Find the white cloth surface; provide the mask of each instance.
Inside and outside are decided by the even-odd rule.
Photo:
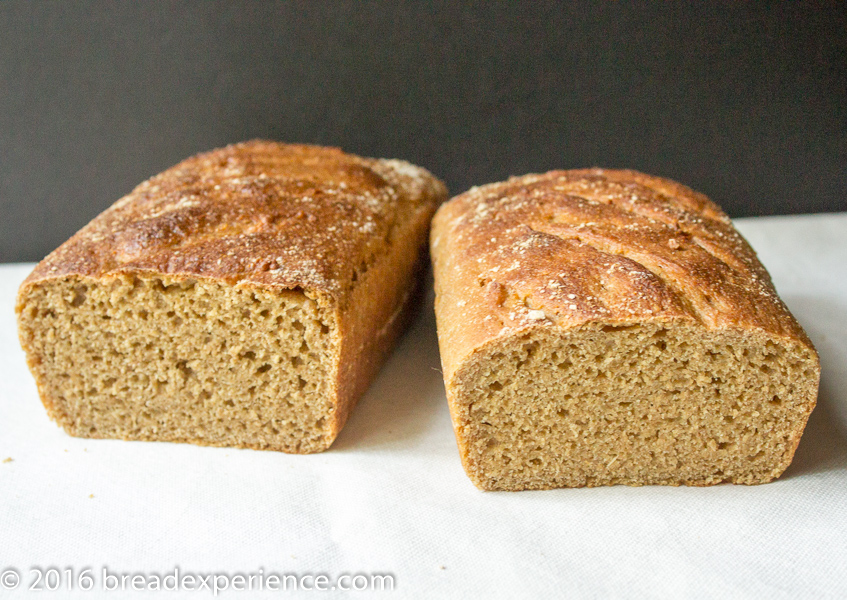
[[[710,488],[620,487],[512,493],[481,493],[466,478],[459,461],[442,384],[431,301],[354,412],[334,446],[326,453],[308,456],[174,444],[75,439],[47,419],[18,343],[13,308],[16,289],[33,265],[0,265],[0,461],[0,499],[0,571],[14,566],[22,578],[21,587],[0,597],[28,597],[31,567],[93,568],[96,585],[91,592],[40,592],[45,597],[139,597],[141,592],[103,592],[100,580],[102,566],[116,573],[186,572],[197,573],[326,573],[331,579],[343,573],[391,573],[395,578],[394,592],[357,592],[353,597],[440,598],[845,598],[847,593],[847,213],[842,214],[742,219],[736,222],[773,276],[779,292],[817,346],[824,366],[819,400],[791,467],[779,481],[757,487],[722,485]],[[265,592],[262,597],[343,597],[341,592]],[[212,597],[203,592],[159,594],[168,597]],[[222,597],[250,597],[249,593],[227,590]]]

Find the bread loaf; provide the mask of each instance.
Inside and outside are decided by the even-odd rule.
[[[755,484],[778,478],[791,461],[817,396],[820,363],[811,342],[776,294],[768,273],[719,207],[703,195],[671,181],[634,172],[593,169],[530,175],[472,189],[442,206],[435,216],[431,237],[439,344],[449,405],[463,465],[472,481],[485,490],[515,490],[619,484],[709,485],[724,482]]]
[[[403,327],[425,249],[431,215],[447,194],[443,184],[424,170],[401,161],[360,158],[331,148],[252,141],[194,156],[142,184],[95,219],[40,263],[20,288],[17,304],[20,339],[48,414],[74,436],[184,442],[308,453],[325,450],[333,442]]]

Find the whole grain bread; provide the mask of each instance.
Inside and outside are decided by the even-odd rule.
[[[402,330],[424,258],[431,214],[447,195],[443,184],[423,169],[402,161],[359,158],[336,149],[256,140],[197,155],[148,180],[101,214],[45,259],[21,285],[17,302],[20,339],[48,414],[74,436],[158,440],[300,452],[319,452],[330,446]]]
[[[710,485],[725,481],[750,484],[771,481],[789,465],[817,396],[820,363],[811,342],[777,295],[767,271],[721,209],[703,195],[675,182],[630,171],[591,169],[529,175],[475,188],[443,205],[436,214],[431,235],[439,344],[449,405],[463,465],[472,481],[483,489],[514,490],[616,484]]]

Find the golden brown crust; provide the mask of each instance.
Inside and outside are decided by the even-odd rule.
[[[627,170],[586,169],[523,176],[472,189],[440,207],[433,222],[430,245],[437,274],[437,307],[445,378],[448,382],[461,360],[482,345],[509,332],[539,325],[541,320],[566,329],[590,322],[625,323],[652,320],[689,319],[709,328],[758,329],[779,337],[793,339],[811,348],[812,344],[775,292],[770,276],[725,213],[705,196],[675,182]]]
[[[367,265],[385,248],[397,221],[421,208],[434,208],[447,195],[443,184],[424,170],[401,161],[362,158],[334,148],[253,140],[193,156],[136,187],[41,262],[25,283],[72,274],[96,277],[123,272],[142,271],[187,275],[280,288],[309,288],[329,294],[343,307],[353,280],[364,261]]]

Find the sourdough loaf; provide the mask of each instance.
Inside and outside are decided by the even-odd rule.
[[[764,483],[780,475],[791,461],[817,396],[820,363],[811,342],[776,294],[768,273],[719,207],[703,195],[671,181],[634,172],[593,169],[530,175],[472,189],[442,206],[435,216],[431,237],[439,344],[450,411],[463,464],[471,480],[482,489],[519,490],[574,486],[668,484]]]
[[[20,287],[17,303],[20,339],[48,414],[71,434],[84,437],[174,441],[308,453],[328,449],[399,335],[419,276],[431,215],[447,194],[443,184],[424,170],[402,161],[359,158],[332,148],[252,141],[194,156],[145,182],[100,215],[40,263]]]

